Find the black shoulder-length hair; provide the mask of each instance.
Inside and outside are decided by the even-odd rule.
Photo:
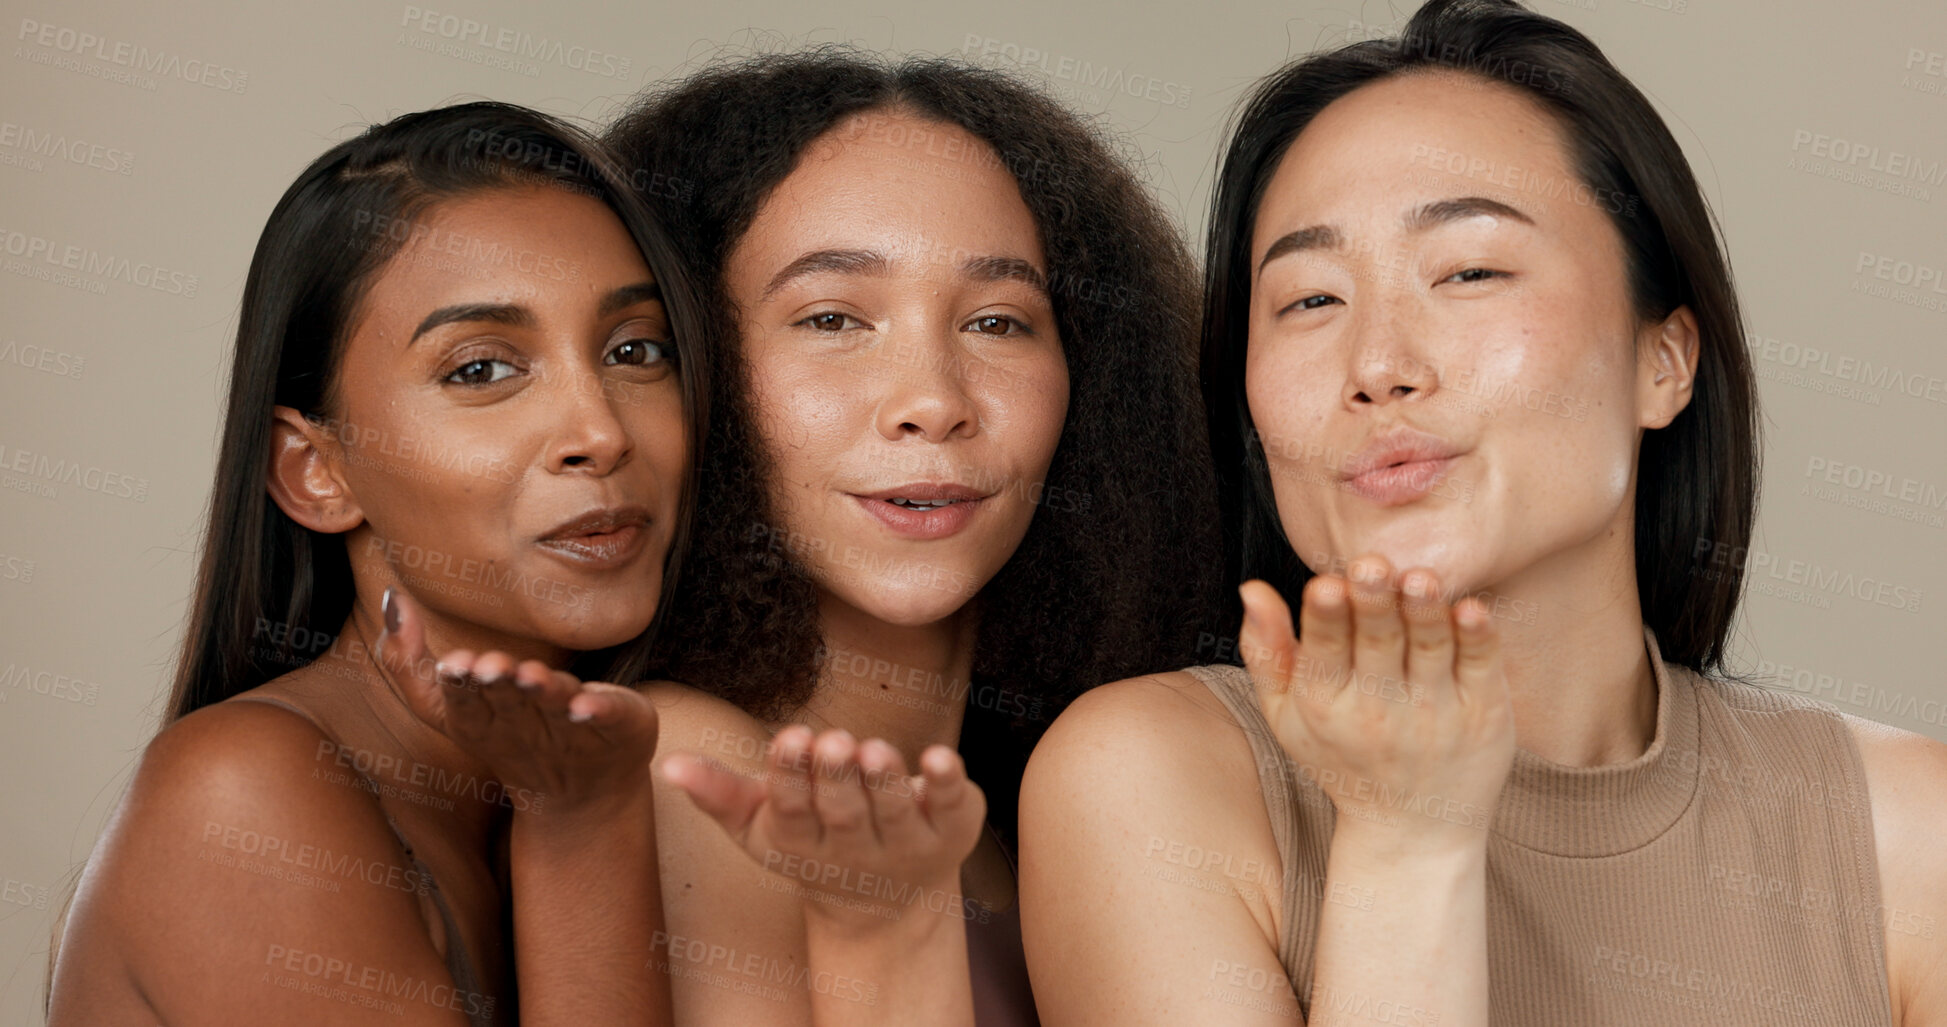
[[[209,514],[187,634],[164,721],[171,721],[303,666],[334,642],[353,605],[354,587],[343,537],[309,530],[286,515],[267,492],[273,406],[289,406],[313,418],[332,419],[337,406],[333,392],[346,339],[368,285],[410,236],[410,223],[439,201],[491,189],[536,186],[565,189],[603,201],[627,227],[656,277],[679,349],[679,371],[694,449],[704,444],[708,346],[696,344],[707,322],[666,232],[611,155],[587,132],[539,112],[509,104],[483,101],[406,114],[333,147],[309,165],[277,202],[259,239],[246,279]],[[593,680],[634,680],[645,665],[653,631],[626,644],[579,656],[574,671]],[[693,469],[664,581],[675,580],[695,494]]]
[[[971,698],[961,749],[987,788],[1001,824],[1010,820],[1013,791],[992,786],[1017,781],[1027,745],[1072,696],[1098,683],[1194,663],[1198,630],[1209,627],[1219,572],[1213,489],[1194,374],[1197,298],[1194,266],[1178,228],[1149,196],[1109,139],[1050,98],[1006,74],[945,59],[910,59],[896,65],[843,47],[726,60],[637,99],[604,136],[628,166],[649,172],[650,190],[726,323],[733,316],[723,285],[724,263],[771,191],[791,172],[808,145],[851,114],[897,109],[959,127],[986,144],[1015,181],[1039,231],[1072,389],[1068,412],[1035,516],[1017,552],[981,593],[974,671],[982,690]],[[766,457],[752,431],[747,382],[734,330],[723,332],[712,439],[701,486],[710,499],[698,522],[689,574],[674,596],[669,629],[658,642],[659,673],[716,694],[761,717],[775,717],[805,702],[816,684],[822,650],[812,585],[802,569],[751,532],[752,524],[775,523]],[[992,707],[1012,707],[989,732],[976,725]]]
[[[1564,131],[1576,173],[1595,196],[1640,198],[1640,203],[1600,203],[1623,240],[1633,311],[1648,322],[1688,305],[1700,325],[1699,366],[1693,400],[1667,427],[1645,433],[1638,459],[1634,544],[1640,606],[1665,660],[1703,672],[1720,672],[1739,595],[1758,488],[1757,397],[1727,259],[1720,249],[1715,225],[1683,153],[1647,99],[1578,30],[1504,0],[1430,0],[1413,15],[1398,38],[1364,41],[1300,59],[1262,82],[1243,105],[1219,169],[1209,224],[1203,327],[1202,381],[1222,502],[1230,579],[1262,578],[1294,600],[1311,576],[1284,534],[1244,393],[1252,229],[1264,191],[1290,144],[1323,108],[1361,86],[1409,72],[1456,71],[1509,85],[1547,109]]]

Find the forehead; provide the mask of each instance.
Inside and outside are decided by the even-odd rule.
[[[372,278],[352,319],[353,330],[397,331],[400,323],[416,323],[426,310],[457,302],[511,302],[546,306],[554,301],[586,302],[616,286],[655,280],[633,238],[612,210],[595,197],[561,188],[524,186],[481,190],[438,199],[410,219],[366,214],[354,224],[358,242],[397,247]]]
[[[958,126],[901,111],[873,110],[844,119],[806,148],[793,171],[768,194],[737,248],[737,255],[788,260],[811,248],[856,248],[880,251],[895,259],[937,257],[939,263],[958,263],[953,253],[1015,256],[1041,263],[1037,228],[1014,178],[990,145]]]
[[[1357,89],[1327,105],[1294,140],[1275,169],[1259,207],[1253,253],[1261,253],[1279,233],[1301,223],[1335,223],[1372,230],[1379,224],[1396,225],[1402,213],[1427,201],[1462,195],[1487,196],[1528,212],[1541,224],[1577,190],[1566,136],[1552,114],[1514,87],[1451,71],[1397,75]]]

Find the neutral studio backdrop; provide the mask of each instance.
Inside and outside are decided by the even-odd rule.
[[[1414,5],[1348,0],[1229,4],[993,1],[947,11],[871,2],[599,3],[568,0],[545,8],[502,0],[350,1],[299,12],[243,2],[158,5],[112,0],[83,5],[7,0],[0,84],[0,1023],[37,1023],[50,920],[157,723],[183,621],[213,464],[228,355],[249,254],[272,204],[300,169],[331,144],[397,114],[479,96],[518,102],[599,125],[633,92],[721,55],[837,41],[895,53],[950,54],[1016,70],[1125,136],[1149,184],[1199,251],[1218,138],[1235,102],[1253,81],[1308,50],[1396,32]],[[1763,498],[1733,665],[1870,718],[1947,740],[1947,675],[1933,647],[1947,634],[1947,57],[1947,6],[1928,0],[1529,0],[1590,35],[1654,101],[1687,152],[1726,234],[1762,387],[1767,436]]]

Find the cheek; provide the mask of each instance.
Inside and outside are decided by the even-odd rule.
[[[1244,375],[1245,398],[1258,439],[1272,469],[1298,463],[1315,462],[1325,448],[1320,434],[1325,417],[1336,397],[1327,394],[1328,377],[1321,371],[1310,369],[1291,347],[1252,346],[1247,353]]]
[[[989,373],[973,391],[987,430],[993,433],[1007,452],[1010,462],[1033,478],[1045,475],[1065,425],[1070,399],[1070,381],[1064,361],[1058,353],[1039,360],[1020,362],[1006,368],[1004,373]]]
[[[811,482],[836,465],[836,459],[851,440],[872,429],[871,390],[853,376],[832,367],[770,357],[751,361],[749,400],[762,447],[782,482]]]
[[[440,558],[502,559],[505,523],[527,462],[517,451],[524,434],[518,426],[500,424],[491,431],[446,419],[397,420],[374,433],[362,432],[358,445],[347,450],[346,474],[368,522],[379,539],[408,543]]]
[[[630,412],[628,427],[636,449],[648,459],[660,486],[670,489],[678,488],[694,457],[687,418],[683,410],[680,389],[672,385],[635,400]]]

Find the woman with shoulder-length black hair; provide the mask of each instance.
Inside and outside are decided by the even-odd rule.
[[[656,696],[669,743],[729,766],[671,758],[660,811],[677,1015],[684,1023],[1026,1023],[1034,1015],[1019,947],[1012,863],[1014,798],[1027,749],[1069,697],[1097,682],[1179,665],[1210,623],[1219,550],[1194,374],[1195,273],[1179,235],[1105,136],[1015,78],[943,59],[891,62],[832,48],[723,62],[640,99],[605,134],[663,213],[727,324],[701,487],[708,497],[658,651]],[[818,971],[775,996],[716,987],[691,955],[718,950]],[[780,783],[805,776],[872,784],[819,791],[814,804]],[[913,792],[922,793],[927,831],[899,837]],[[728,771],[764,772],[768,749],[773,791]]]
[[[1757,401],[1727,261],[1684,155],[1646,98],[1578,31],[1505,0],[1431,0],[1391,39],[1366,41],[1298,60],[1259,84],[1243,107],[1222,160],[1209,225],[1202,369],[1232,580],[1241,582],[1240,661],[1098,687],[1072,704],[1036,749],[1022,792],[1024,934],[1038,1002],[1047,1023],[1947,1024],[1947,935],[1912,929],[1947,916],[1947,854],[1925,840],[1931,800],[1947,789],[1947,746],[1729,677],[1723,666],[1758,489]]]
[[[658,734],[654,707],[636,691],[578,679],[634,680],[646,662],[661,591],[675,581],[707,406],[705,320],[667,234],[612,158],[584,131],[527,108],[481,101],[396,117],[330,149],[302,172],[269,215],[246,279],[209,518],[185,644],[165,718],[82,876],[51,971],[50,1023],[646,1023],[670,1023],[667,983],[645,974],[661,918],[649,761]]]

